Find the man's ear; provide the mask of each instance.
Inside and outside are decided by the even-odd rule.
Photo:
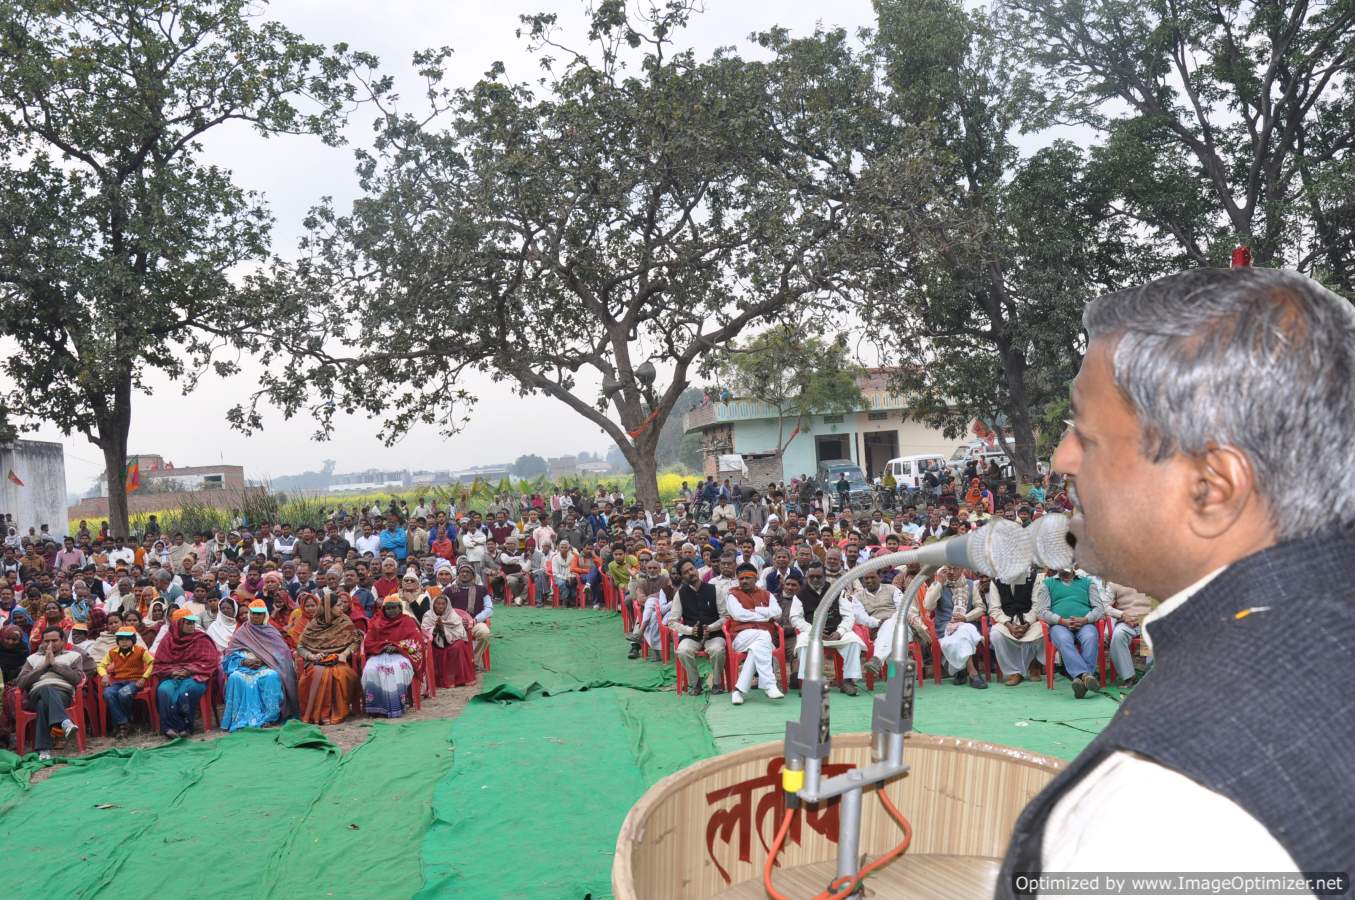
[[[1204,539],[1216,538],[1230,529],[1243,513],[1248,503],[1256,499],[1256,480],[1255,469],[1246,455],[1234,447],[1211,444],[1203,454],[1191,460],[1188,526],[1197,537]]]

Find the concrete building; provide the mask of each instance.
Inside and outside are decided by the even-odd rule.
[[[130,454],[128,464],[137,463],[141,486],[127,497],[129,516],[177,508],[190,501],[221,508],[238,506],[246,485],[243,466],[225,464],[179,467],[157,454]],[[91,496],[87,494],[78,504],[66,508],[65,516],[72,521],[84,519],[94,528],[109,516],[106,473],[102,473]]]
[[[67,497],[63,448],[60,443],[29,440],[18,440],[0,447],[0,512],[10,515],[20,534],[27,534],[29,528],[40,529],[44,525],[48,526],[50,534],[57,538],[63,537],[68,529],[66,514]],[[23,484],[17,484],[9,477],[11,473]]]
[[[805,427],[789,441],[779,467],[775,455],[781,425],[775,409],[758,401],[736,398],[727,402],[710,402],[684,414],[684,432],[701,434],[705,474],[720,475],[717,460],[720,455],[740,454],[749,469],[748,482],[755,485],[814,474],[819,461],[846,458],[859,464],[869,480],[879,476],[885,463],[895,457],[935,452],[948,456],[963,442],[946,438],[942,432],[909,418],[907,399],[888,390],[888,372],[870,372],[858,384],[865,399],[861,409],[846,413],[813,416]],[[784,422],[784,436],[789,437],[797,425],[792,418]]]
[[[245,483],[242,466],[224,464],[201,466],[178,467],[158,454],[130,454],[128,458],[128,465],[137,464],[142,486],[140,490],[148,494],[173,491],[190,492],[205,490],[243,490]],[[107,486],[106,473],[99,475],[94,497],[107,497]]]

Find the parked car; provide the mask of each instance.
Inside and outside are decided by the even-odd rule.
[[[864,509],[873,507],[875,498],[874,491],[858,465],[849,459],[819,461],[816,473],[816,480],[820,490],[833,499],[834,509],[841,509],[841,504],[837,484],[842,476],[846,476],[849,486],[847,502],[855,509]]]
[[[892,474],[898,488],[902,490],[914,490],[920,487],[927,468],[943,471],[947,465],[947,459],[943,454],[933,453],[931,454],[918,454],[891,459],[885,466],[882,472],[881,481],[885,471]]]

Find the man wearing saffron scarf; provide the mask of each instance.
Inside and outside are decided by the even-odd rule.
[[[726,610],[733,622],[730,628],[734,651],[747,653],[731,696],[733,705],[741,705],[747,692],[751,689],[754,670],[757,675],[759,687],[765,691],[768,699],[777,700],[784,696],[778,687],[773,662],[773,643],[774,623],[780,616],[781,610],[776,598],[763,588],[757,587],[758,571],[752,564],[744,563],[737,567],[738,586],[729,591],[726,598]]]
[[[198,618],[190,614],[182,616],[166,625],[166,633],[154,653],[154,667],[160,678],[156,694],[162,735],[171,740],[192,733],[194,716],[200,699],[219,675],[220,654],[214,642],[205,632],[197,629]]]

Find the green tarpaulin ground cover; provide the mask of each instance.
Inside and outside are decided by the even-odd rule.
[[[210,742],[181,742],[149,750],[112,751],[72,761],[44,781],[28,783],[37,761],[0,752],[0,835],[11,859],[29,863],[9,866],[6,897],[91,897],[127,893],[160,897],[529,897],[574,898],[610,896],[610,870],[617,831],[631,805],[657,780],[703,758],[784,736],[784,722],[799,712],[795,695],[774,703],[755,691],[741,708],[719,698],[676,697],[672,665],[629,659],[616,615],[592,610],[496,610],[492,669],[476,699],[456,721],[375,722],[367,741],[345,756],[317,728],[293,722],[280,729],[241,732]],[[1062,679],[1056,692],[1031,683],[1009,689],[995,682],[987,691],[931,682],[918,694],[916,729],[992,741],[1067,758],[1074,756],[1114,714],[1113,696],[1076,701]],[[833,732],[868,731],[871,703],[864,691],[857,697],[832,695]]]
[[[492,624],[495,635],[491,648],[493,670],[483,676],[481,700],[519,700],[536,691],[551,694],[615,686],[657,691],[673,684],[675,678],[671,664],[665,667],[626,658],[627,646],[616,613],[604,611],[524,607],[496,611]]]
[[[433,721],[377,724],[365,744],[345,757],[316,727],[293,722],[279,729],[241,731],[211,742],[184,742],[153,750],[113,751],[75,761],[37,784],[27,784],[33,763],[19,765],[11,753],[0,762],[10,776],[0,783],[0,831],[7,849],[6,897],[87,897],[121,895],[166,897],[410,896],[421,886],[418,842],[405,836],[422,834],[431,818],[431,790],[452,766],[447,722]]]
[[[628,811],[653,782],[696,761],[716,754],[698,704],[674,705],[672,695],[618,688],[571,693],[509,706],[474,704],[453,724],[457,758],[455,769],[434,791],[435,820],[422,843],[425,888],[420,897],[496,898],[573,898],[609,896],[611,861],[618,831]]]

